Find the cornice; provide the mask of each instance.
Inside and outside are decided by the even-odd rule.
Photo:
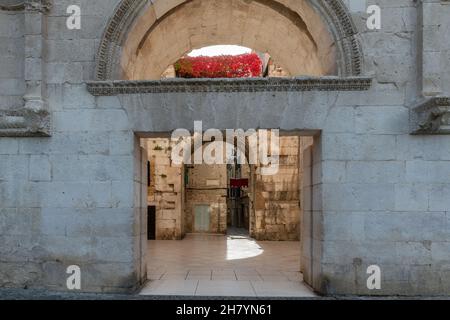
[[[364,91],[369,89],[372,82],[372,78],[358,77],[341,78],[335,77],[325,77],[321,78],[251,78],[229,79],[178,79],[147,81],[95,81],[87,82],[88,91],[95,96],[107,96],[121,94],[160,93],[178,92],[191,93],[214,92],[275,92],[310,91]]]

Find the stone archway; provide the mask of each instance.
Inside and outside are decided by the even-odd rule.
[[[234,6],[229,6],[226,13],[240,31],[254,30],[238,39],[230,37],[235,31],[230,25],[222,26],[213,23],[218,17],[213,14],[206,18],[201,13],[213,12],[207,6],[217,5],[216,1],[196,0],[178,0],[164,1],[158,0],[151,3],[144,0],[123,0],[118,6],[108,24],[100,45],[97,57],[96,80],[117,80],[121,79],[132,80],[155,79],[159,71],[158,66],[162,71],[177,58],[186,52],[199,46],[221,43],[242,44],[259,50],[268,51],[283,64],[291,66],[291,73],[296,76],[303,75],[317,76],[336,75],[343,77],[362,75],[362,53],[357,38],[357,31],[345,6],[341,0],[326,1],[322,0],[307,0],[292,2],[281,0],[233,1]],[[171,50],[164,42],[164,30],[173,27],[172,31],[178,30],[193,21],[199,21],[199,16],[206,23],[189,29],[182,39],[190,39],[186,42],[182,41]],[[260,18],[258,24],[262,26],[261,19],[265,17],[269,18],[265,24],[269,28],[255,31],[252,22],[242,25],[248,19],[244,12],[258,12]],[[277,40],[280,30],[285,30],[293,35],[284,44],[287,50],[279,50],[280,44]],[[164,48],[164,56],[160,58],[161,52],[154,50],[156,43]],[[308,56],[309,66],[299,62]],[[269,30],[278,24],[280,29],[273,33]],[[191,37],[196,34],[199,35],[197,41]],[[258,41],[250,40],[256,37]]]
[[[87,82],[89,92],[95,96],[116,96],[115,100],[125,111],[130,128],[138,139],[168,133],[181,127],[192,132],[195,121],[202,121],[204,130],[214,128],[219,130],[234,129],[277,129],[288,132],[296,132],[303,136],[314,136],[314,147],[311,152],[309,172],[321,172],[321,130],[326,127],[331,108],[340,91],[361,91],[370,89],[371,79],[361,77],[362,53],[357,39],[358,35],[345,6],[341,0],[301,0],[297,1],[277,0],[232,0],[234,4],[244,7],[255,5],[261,14],[266,14],[299,37],[298,43],[290,38],[288,54],[275,51],[280,45],[274,33],[251,44],[230,38],[233,34],[218,26],[216,34],[213,27],[206,23],[205,30],[213,38],[210,43],[206,35],[194,41],[182,44],[173,50],[164,41],[164,32],[175,33],[187,24],[192,23],[196,34],[202,22],[195,10],[197,5],[202,8],[199,13],[208,13],[207,5],[212,3],[219,4],[214,0],[156,0],[152,2],[140,0],[123,0],[116,9],[103,36],[97,58],[96,81]],[[291,65],[300,68],[290,72],[294,75],[308,75],[304,78],[264,79],[202,79],[146,81],[155,79],[169,64],[191,49],[211,44],[241,44],[268,52],[283,65]],[[322,260],[309,249],[322,248],[322,240],[305,232],[304,264],[305,280],[318,291],[323,291]],[[305,186],[311,196],[311,204],[303,210],[312,217],[322,210],[322,187],[321,174],[310,178],[310,184]],[[299,51],[309,55],[314,66],[309,69],[293,56],[302,45],[306,46]],[[160,52],[163,57],[155,63],[160,69],[154,68],[141,74],[133,72],[153,63],[152,59],[158,59],[158,46],[164,48]],[[179,14],[180,25],[170,19]],[[302,227],[309,231],[311,224],[303,223]],[[270,45],[272,40],[276,45],[262,48],[265,43]],[[316,221],[314,216],[314,226],[321,225],[322,221]],[[136,166],[141,167],[140,162],[136,160]]]

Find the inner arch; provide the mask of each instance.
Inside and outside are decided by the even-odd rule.
[[[171,0],[167,1],[157,0],[152,4],[148,4],[135,21],[124,44],[120,60],[119,78],[129,80],[157,80],[168,66],[193,49],[207,46],[228,44],[245,46],[261,52],[266,52],[292,76],[313,76],[332,75],[337,74],[335,44],[323,21],[314,9],[304,0],[295,1],[281,0],[231,0],[227,1],[217,0]]]

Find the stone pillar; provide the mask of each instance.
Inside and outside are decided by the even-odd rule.
[[[47,31],[46,24],[46,15],[51,8],[51,4],[50,0],[27,0],[22,4],[9,7],[9,10],[19,11],[23,11],[25,16],[24,28],[25,52],[24,71],[25,88],[24,104],[15,110],[11,111],[0,111],[0,137],[50,136],[50,120],[49,111],[46,104],[45,91],[45,39]]]
[[[148,151],[141,144],[139,138],[135,137],[134,146],[134,223],[133,248],[134,266],[136,278],[131,279],[131,283],[127,284],[130,288],[136,288],[144,284],[147,279],[147,213],[147,199],[148,195],[147,188],[147,173]]]
[[[418,0],[418,6],[418,69],[419,89],[424,97],[432,97],[442,94],[441,71],[441,56],[442,46],[441,41],[443,38],[442,33],[441,22],[449,18],[442,16],[442,5],[446,4],[450,4],[450,0]]]
[[[448,8],[450,5],[450,0],[416,0],[418,3],[418,21],[417,25],[418,35],[417,47],[418,67],[418,102],[413,106],[410,119],[411,123],[411,133],[416,134],[450,134],[450,98],[443,95],[448,94],[443,77],[446,73],[446,69],[447,62],[442,59],[444,50],[448,50],[448,44],[445,40],[446,24],[448,20]]]

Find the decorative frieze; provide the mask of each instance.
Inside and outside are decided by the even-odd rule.
[[[370,89],[372,78],[358,77],[343,78],[333,77],[324,77],[322,78],[268,78],[212,79],[177,79],[149,81],[93,81],[87,83],[88,90],[92,95],[99,96],[108,96],[120,94],[155,93],[184,92],[188,93],[211,92],[272,92],[303,91],[362,91]]]
[[[421,103],[413,109],[412,122],[413,120],[413,134],[450,134],[450,97],[433,97]]]

